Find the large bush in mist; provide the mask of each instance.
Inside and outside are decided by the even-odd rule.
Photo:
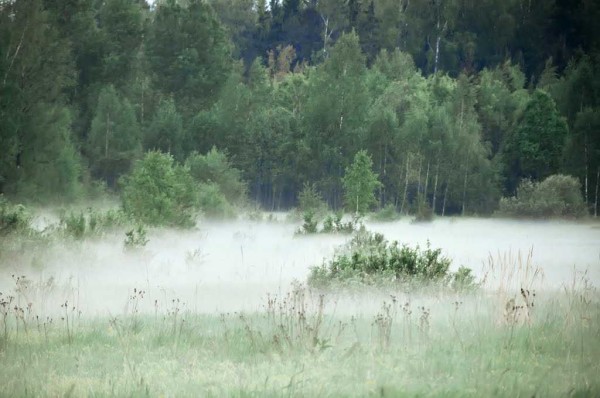
[[[583,217],[586,213],[585,204],[581,192],[580,183],[575,177],[557,174],[550,176],[541,182],[533,182],[529,180],[523,180],[518,187],[516,197],[506,198],[501,198],[500,205],[499,214],[507,216],[541,218],[552,217]]]
[[[456,274],[449,271],[451,260],[441,254],[441,249],[432,249],[428,241],[425,249],[400,244],[396,241],[390,242],[385,239],[383,235],[360,229],[352,240],[340,249],[331,260],[324,262],[321,266],[312,268],[307,282],[311,287],[324,288],[334,286],[395,284],[410,287],[415,284],[432,284],[451,287],[457,289],[469,289],[475,287],[474,282],[470,269],[461,267]]]
[[[131,173],[121,178],[122,190],[122,203],[124,211],[140,221],[152,225],[182,226],[187,227],[194,225],[194,217],[198,207],[198,194],[197,185],[189,172],[189,169],[176,163],[170,154],[153,151],[147,153],[144,158],[136,162]]]

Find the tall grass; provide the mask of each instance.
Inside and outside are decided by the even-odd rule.
[[[558,291],[545,289],[541,268],[535,265],[531,255],[506,254],[490,257],[483,289],[475,293],[396,293],[383,298],[371,295],[346,296],[334,293],[323,295],[297,283],[284,295],[267,295],[262,310],[249,313],[204,314],[191,311],[178,297],[157,298],[156,292],[132,289],[123,313],[101,316],[81,313],[70,300],[61,309],[42,307],[52,289],[16,276],[13,289],[1,294],[0,396],[116,395],[121,396],[532,396],[597,396],[600,392],[600,338],[600,297],[583,272]],[[519,316],[506,312],[509,301],[519,308]],[[154,303],[153,311],[142,311],[144,303]]]

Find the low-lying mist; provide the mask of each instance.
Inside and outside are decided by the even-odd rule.
[[[294,280],[304,282],[311,266],[318,265],[348,239],[348,235],[330,235],[294,236],[298,223],[232,221],[228,222],[200,222],[195,230],[150,230],[148,244],[140,250],[124,250],[122,232],[95,239],[57,241],[40,248],[24,246],[22,251],[3,262],[0,277],[0,292],[14,290],[17,276],[24,275],[35,288],[29,288],[27,300],[41,304],[40,312],[46,313],[60,310],[59,303],[68,302],[87,315],[120,314],[131,310],[133,289],[144,291],[144,299],[135,301],[139,311],[163,313],[177,299],[184,309],[206,313],[261,310],[268,295],[284,295]],[[525,262],[531,253],[533,263],[544,270],[543,280],[539,279],[537,289],[558,289],[572,281],[575,272],[588,271],[588,278],[596,287],[600,281],[600,224],[559,221],[530,222],[489,219],[459,219],[445,218],[422,224],[413,224],[406,220],[390,223],[365,223],[368,229],[385,234],[385,238],[412,245],[425,245],[428,239],[434,248],[442,248],[444,254],[452,259],[454,270],[462,265],[472,268],[477,277],[494,281],[493,273],[504,272],[490,267],[490,259],[501,257],[512,263]],[[372,301],[363,296],[353,296],[347,304],[354,312],[371,303],[379,307],[381,296]]]

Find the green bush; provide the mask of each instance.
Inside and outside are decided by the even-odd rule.
[[[241,205],[246,201],[247,189],[247,185],[242,179],[240,171],[232,166],[227,157],[226,153],[219,151],[214,147],[205,155],[194,152],[188,157],[185,164],[189,169],[191,175],[197,183],[206,184],[213,184],[220,189],[221,194],[230,204]]]
[[[298,209],[303,213],[311,211],[316,215],[320,217],[326,213],[328,208],[327,204],[323,200],[320,194],[317,189],[315,184],[305,182],[303,185],[303,188],[298,197]]]
[[[327,216],[323,223],[323,228],[320,233],[335,233],[350,234],[354,232],[357,228],[360,223],[360,216],[356,213],[353,219],[347,222],[343,222],[343,213],[339,212],[335,214]]]
[[[431,207],[424,197],[420,195],[418,201],[417,199],[415,216],[412,222],[429,222],[433,221],[434,215],[433,209]]]
[[[518,188],[516,197],[506,198],[501,199],[498,214],[504,216],[520,217],[543,218],[563,217],[572,218],[582,217],[586,214],[586,210],[579,181],[574,177],[559,174],[550,176],[541,182],[533,182],[529,180],[522,180]]]
[[[208,183],[199,184],[198,199],[199,207],[205,216],[209,218],[229,218],[235,216],[235,211],[233,207],[229,202],[221,191],[219,186],[215,183],[210,182]]]
[[[360,217],[357,215],[351,220],[347,222],[343,222],[343,213],[337,213],[334,215],[328,215],[323,222],[323,226],[321,230],[318,229],[319,222],[314,210],[309,210],[303,213],[303,223],[299,230],[296,231],[296,234],[303,235],[321,233],[336,233],[349,234],[355,231],[360,224]]]
[[[153,151],[147,153],[142,160],[136,162],[131,173],[121,178],[122,190],[122,203],[124,211],[140,222],[150,225],[161,226],[170,226],[189,227],[195,225],[195,218],[198,208],[198,188],[188,169],[175,163],[171,155]]]
[[[304,213],[303,218],[303,224],[300,229],[295,233],[299,234],[314,234],[318,233],[318,222],[315,218],[315,214],[313,210],[309,210]]]
[[[11,205],[0,193],[0,236],[15,233],[26,232],[30,230],[31,216],[23,205]]]
[[[104,212],[100,212],[90,208],[85,212],[68,212],[64,211],[60,213],[59,218],[58,228],[54,230],[66,236],[76,239],[81,239],[92,236],[98,236],[106,232],[114,229],[132,224],[132,220],[121,210],[109,210]]]
[[[390,203],[381,209],[377,212],[371,215],[371,220],[383,222],[388,221],[395,221],[400,219],[400,215],[397,210],[395,205]]]
[[[147,232],[144,226],[140,224],[135,228],[130,230],[125,233],[126,237],[124,241],[124,245],[125,249],[130,249],[128,250],[144,247],[149,241],[147,238]]]
[[[441,254],[441,249],[432,249],[428,241],[426,248],[422,249],[418,246],[412,248],[406,245],[400,245],[397,241],[389,242],[381,234],[369,232],[362,228],[351,241],[335,254],[334,258],[317,267],[312,268],[308,280],[310,286],[320,288],[351,283],[357,283],[369,285],[390,283],[401,284],[407,283],[440,284],[445,286],[465,288],[472,285],[474,281],[468,269],[462,267],[456,275],[449,272],[451,261]]]

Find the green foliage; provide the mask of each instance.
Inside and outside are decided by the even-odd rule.
[[[147,232],[145,228],[141,223],[135,228],[130,230],[125,233],[126,237],[124,241],[124,247],[130,250],[144,247],[149,241],[147,237]]]
[[[59,214],[59,221],[57,226],[48,228],[49,232],[57,232],[64,236],[79,240],[91,237],[96,237],[108,232],[113,231],[118,228],[130,225],[132,222],[131,218],[121,210],[97,211],[89,207],[86,212],[81,211],[77,212],[72,211],[68,212],[64,211]]]
[[[165,100],[161,100],[157,110],[153,118],[145,132],[144,141],[144,146],[146,150],[156,150],[172,154],[175,158],[180,159],[183,154],[183,121],[181,115],[178,113],[173,99],[170,98]]]
[[[346,170],[345,176],[343,178],[344,191],[346,207],[350,210],[362,215],[366,213],[370,206],[376,202],[374,190],[382,185],[377,179],[377,175],[372,170],[372,162],[371,157],[363,150],[357,153],[354,158],[354,162]]]
[[[441,249],[432,249],[429,242],[423,251],[418,245],[414,249],[406,245],[400,245],[397,241],[389,242],[380,234],[371,232],[361,229],[350,242],[341,248],[331,260],[325,262],[319,267],[312,267],[308,280],[310,286],[322,288],[334,285],[342,285],[350,283],[356,283],[369,285],[383,283],[402,284],[409,284],[416,283],[449,285],[464,288],[471,285],[473,281],[470,276],[470,272],[462,268],[457,277],[449,272],[451,260],[441,255]]]
[[[176,164],[172,156],[168,154],[153,151],[147,153],[144,158],[136,162],[131,173],[121,179],[122,191],[121,199],[124,211],[139,221],[149,225],[159,225],[186,227],[192,227],[195,223],[195,217],[198,206],[198,198],[197,185],[186,167]]]
[[[370,216],[371,220],[380,222],[393,221],[400,219],[401,215],[397,210],[394,204],[390,203],[378,211],[374,213]]]
[[[452,289],[459,292],[470,291],[476,289],[477,285],[476,281],[471,269],[463,266],[460,266],[456,273],[452,276],[452,280],[451,285]]]
[[[328,215],[323,222],[323,228],[321,233],[336,233],[349,234],[354,232],[357,230],[360,223],[360,217],[355,215],[351,220],[347,222],[343,222],[343,213],[338,212],[333,215]]]
[[[516,197],[502,198],[500,202],[499,215],[514,217],[546,218],[551,217],[563,217],[574,218],[581,217],[587,214],[586,207],[581,194],[581,187],[579,181],[574,177],[563,175],[553,175],[540,182],[533,182],[530,180],[523,180],[518,187]]]
[[[88,151],[90,156],[92,173],[105,180],[112,188],[119,177],[129,171],[132,161],[138,157],[141,149],[141,132],[132,107],[128,100],[120,96],[112,85],[108,85],[100,91],[98,102],[88,138]]]
[[[198,184],[198,202],[199,208],[206,217],[211,218],[230,218],[235,216],[235,210],[222,192],[220,188],[216,183],[210,182]]]
[[[307,210],[303,216],[303,223],[301,229],[297,231],[297,234],[313,234],[318,233],[318,222],[315,218],[315,213],[311,210]]]
[[[298,194],[298,210],[304,213],[311,211],[316,215],[320,216],[326,212],[328,206],[323,200],[321,195],[318,191],[314,183],[310,183],[304,182],[302,191]]]
[[[17,205],[11,205],[0,193],[0,236],[3,236],[14,233],[21,233],[29,231],[30,227],[31,217],[24,206],[19,204]]]
[[[504,156],[509,173],[509,177],[513,185],[513,189],[517,178],[530,178],[534,180],[541,180],[559,171],[563,154],[563,150],[568,130],[565,119],[561,117],[552,98],[546,93],[540,90],[536,90],[526,107],[517,129],[507,140],[504,152]]]
[[[424,199],[422,195],[420,195],[417,201],[416,206],[415,216],[412,222],[429,222],[433,221],[434,215],[433,209],[431,207],[428,202]]]
[[[192,115],[211,104],[226,80],[231,69],[230,47],[225,32],[208,3],[200,0],[190,0],[184,5],[174,0],[166,0],[157,6],[153,21],[148,30],[148,39],[145,43],[150,67],[154,75],[154,83],[163,93],[174,96],[179,109],[186,116]]]
[[[356,216],[347,222],[343,222],[343,213],[339,212],[335,214],[330,214],[326,216],[322,223],[322,230],[318,229],[319,219],[313,210],[307,210],[303,216],[303,224],[299,230],[295,233],[300,235],[321,233],[324,234],[350,234],[358,230],[360,224],[360,217]]]
[[[242,179],[242,173],[230,163],[226,153],[219,151],[214,147],[204,155],[194,152],[186,160],[185,165],[189,170],[191,175],[197,183],[211,184],[218,188],[226,200],[231,204],[242,205],[246,200],[247,185]]]

